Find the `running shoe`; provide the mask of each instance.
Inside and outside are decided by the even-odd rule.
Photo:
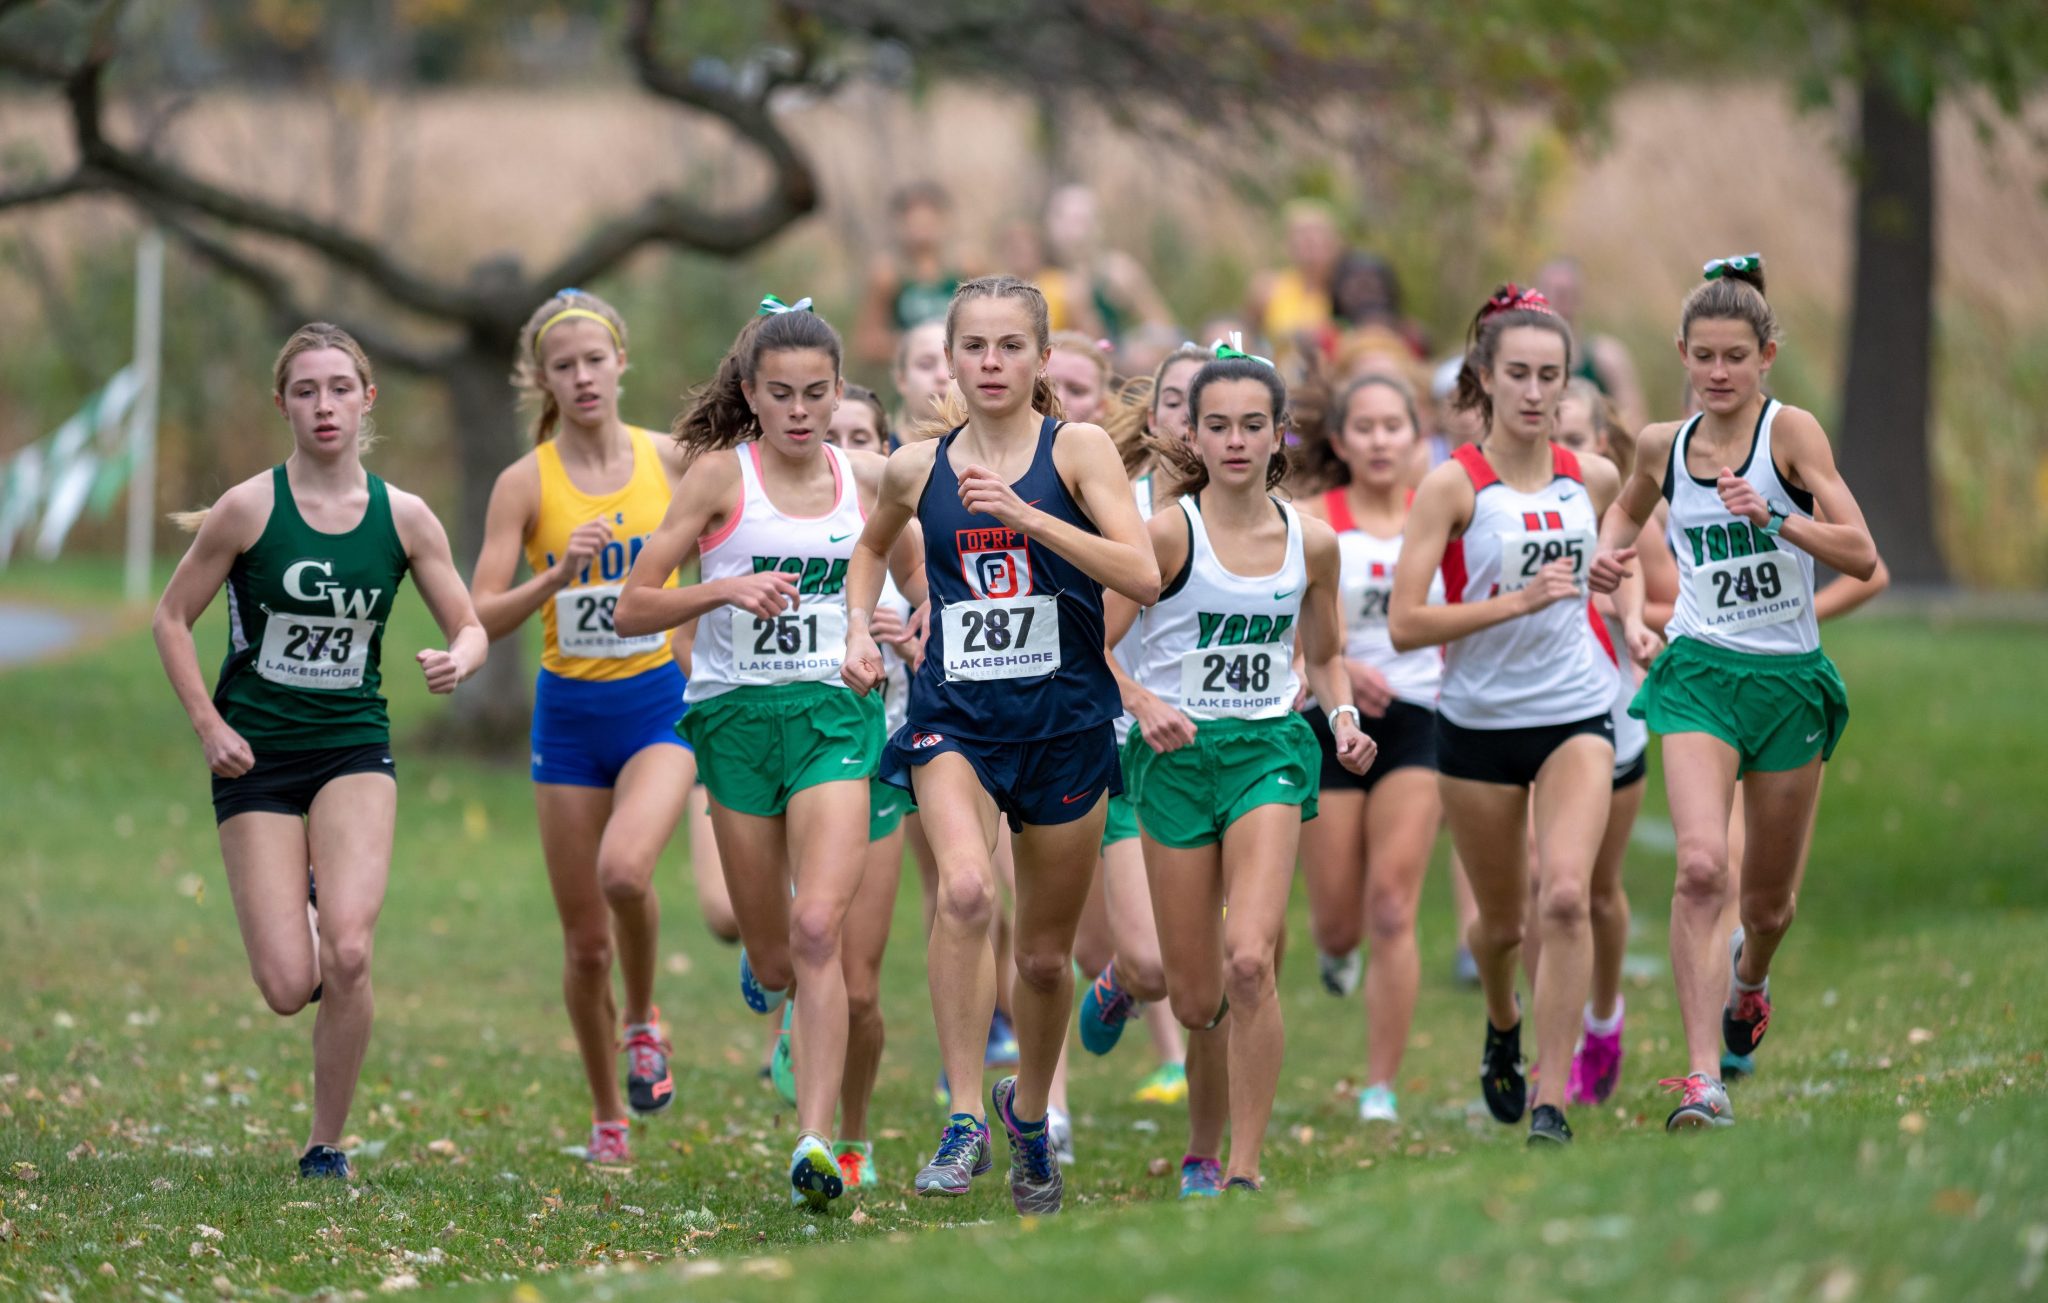
[[[1115,1047],[1136,1004],[1135,998],[1115,981],[1113,960],[1092,983],[1083,997],[1080,1012],[1080,1038],[1085,1050],[1096,1055],[1105,1055]]]
[[[1134,1102],[1164,1105],[1178,1105],[1186,1100],[1188,1092],[1185,1065],[1179,1062],[1163,1063],[1149,1075],[1133,1095]]]
[[[1685,1077],[1662,1079],[1659,1084],[1668,1091],[1682,1094],[1682,1102],[1669,1116],[1665,1125],[1667,1132],[1732,1126],[1735,1122],[1724,1085],[1700,1072]]]
[[[1532,1148],[1550,1145],[1567,1146],[1573,1141],[1573,1134],[1561,1109],[1551,1105],[1538,1105],[1533,1112],[1527,1143]]]
[[[1013,1065],[1019,1063],[1019,1047],[1013,1027],[1008,1017],[999,1009],[992,1014],[985,1051],[985,1066],[991,1068]]]
[[[1720,1063],[1723,1082],[1733,1082],[1755,1074],[1754,1056],[1733,1054],[1723,1046],[1720,1055]]]
[[[1256,1194],[1260,1193],[1262,1188],[1259,1182],[1252,1178],[1240,1176],[1231,1178],[1224,1184],[1224,1192],[1229,1193],[1243,1193]]]
[[[1068,1114],[1056,1109],[1049,1109],[1046,1123],[1053,1150],[1062,1169],[1073,1164],[1075,1160],[1071,1119]]]
[[[1389,1084],[1383,1083],[1369,1086],[1358,1093],[1358,1114],[1362,1122],[1395,1124],[1399,1122],[1396,1094]]]
[[[1517,1123],[1527,1112],[1528,1084],[1519,1044],[1520,1021],[1507,1031],[1496,1030],[1487,1019],[1481,1071],[1482,1090],[1487,1107],[1496,1119],[1505,1124]]]
[[[1621,1017],[1618,1009],[1614,1031],[1610,1034],[1597,1033],[1588,1028],[1583,1031],[1581,1043],[1574,1054],[1568,1085],[1568,1102],[1577,1105],[1595,1105],[1604,1103],[1612,1094],[1617,1083],[1624,1052]]]
[[[594,1121],[585,1156],[587,1163],[601,1165],[625,1165],[631,1163],[629,1122],[623,1120],[613,1121]]]
[[[756,980],[746,952],[742,947],[739,960],[739,981],[741,994],[748,1008],[758,1014],[772,1013],[785,1002],[788,992],[784,990],[772,991],[765,988]]]
[[[772,1086],[785,1103],[794,1106],[797,1098],[796,1082],[794,1077],[792,1039],[792,1006],[785,1004],[780,1032],[768,1066],[768,1072]]]
[[[669,1062],[672,1047],[661,1031],[659,1009],[651,1010],[649,1022],[629,1028],[624,1047],[628,1060],[627,1087],[629,1106],[636,1115],[645,1116],[661,1112],[673,1102],[674,1084]]]
[[[952,1099],[949,1081],[943,1066],[939,1071],[935,1080],[933,1090],[933,1100],[937,1107],[943,1111],[949,1112]]]
[[[1014,1207],[1020,1215],[1051,1215],[1060,1212],[1063,1196],[1063,1181],[1058,1158],[1053,1149],[1048,1119],[1027,1128],[1014,1116],[1013,1107],[1017,1081],[1013,1076],[1004,1078],[993,1087],[991,1099],[994,1112],[1003,1124],[1011,1156],[1009,1178]]]
[[[314,1145],[299,1159],[298,1168],[301,1179],[333,1179],[345,1181],[351,1177],[351,1168],[346,1154],[338,1148],[326,1145]]]
[[[959,1197],[969,1193],[972,1178],[989,1172],[993,1163],[989,1128],[970,1115],[956,1113],[950,1117],[934,1156],[916,1175],[913,1186],[919,1196]]]
[[[833,1147],[834,1155],[839,1167],[845,1190],[850,1193],[858,1193],[879,1182],[873,1164],[871,1141],[839,1141]]]
[[[845,1187],[839,1164],[826,1144],[815,1135],[807,1134],[801,1136],[792,1154],[790,1172],[790,1206],[807,1207],[813,1211],[821,1211],[842,1195]]]
[[[1453,976],[1454,984],[1464,987],[1479,987],[1480,977],[1476,960],[1468,948],[1460,944],[1454,955]]]
[[[1181,1165],[1179,1195],[1180,1199],[1201,1198],[1215,1198],[1221,1195],[1222,1170],[1219,1160],[1213,1157],[1203,1158],[1191,1154],[1184,1157]]]
[[[1768,977],[1760,990],[1738,990],[1736,973],[1743,947],[1744,933],[1738,927],[1730,938],[1730,990],[1723,1017],[1723,1044],[1729,1053],[1744,1058],[1753,1056],[1769,1025],[1772,1011]]]
[[[1321,983],[1325,991],[1333,997],[1348,998],[1356,993],[1362,980],[1364,961],[1362,954],[1357,948],[1340,957],[1318,952],[1318,970]]]

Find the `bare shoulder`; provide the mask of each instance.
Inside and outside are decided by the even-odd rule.
[[[1336,532],[1325,520],[1302,513],[1301,518],[1302,538],[1305,558],[1313,568],[1337,564],[1339,554]]]
[[[1826,433],[1817,417],[1805,409],[1780,403],[1779,410],[1772,424],[1772,435],[1774,440],[1787,437],[1803,446],[1810,440],[1827,441]]]
[[[1587,453],[1579,457],[1581,472],[1588,488],[1597,494],[1611,497],[1620,488],[1620,473],[1615,464],[1606,457],[1597,453]]]
[[[645,430],[671,481],[679,481],[690,465],[692,459],[682,445],[676,439],[661,431]]]
[[[1666,421],[1654,423],[1644,427],[1638,436],[1636,462],[1640,466],[1658,457],[1668,456],[1673,442],[1678,432],[1688,422],[1684,421]]]
[[[202,527],[209,534],[239,552],[246,550],[257,542],[268,522],[274,503],[274,485],[271,471],[267,470],[233,485],[206,511]]]
[[[874,489],[880,486],[887,471],[889,458],[881,454],[862,450],[857,450],[845,453],[857,483],[865,488]]]
[[[530,450],[500,471],[494,483],[493,498],[503,495],[515,501],[530,500],[537,503],[539,498],[538,450]]]
[[[914,500],[929,477],[941,442],[934,439],[904,443],[887,456],[883,492],[908,501]]]

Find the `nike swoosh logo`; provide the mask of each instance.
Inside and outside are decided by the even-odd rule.
[[[829,536],[829,541],[835,544],[852,536],[851,532],[843,534],[833,535]]]
[[[1077,801],[1085,799],[1091,794],[1088,793],[1083,793],[1074,795],[1062,796],[1063,804],[1071,804]]]
[[[1278,777],[1277,781],[1283,786],[1290,787],[1297,787],[1299,784],[1285,777]]]
[[[1290,589],[1280,592],[1275,592],[1273,600],[1284,600],[1291,595],[1295,590]]]
[[[856,765],[861,763],[860,758],[842,758],[841,764],[852,765]]]
[[[1808,735],[1805,740],[1808,744],[1820,738],[1825,730],[1818,730],[1813,733]]]

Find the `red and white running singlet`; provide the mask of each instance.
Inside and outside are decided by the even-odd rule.
[[[1438,709],[1452,724],[1473,729],[1529,728],[1574,722],[1608,714],[1616,692],[1614,660],[1596,633],[1597,619],[1584,597],[1558,601],[1538,612],[1514,618],[1449,643]],[[1502,482],[1478,446],[1467,444],[1452,454],[1474,485],[1473,517],[1463,536],[1448,543],[1441,568],[1445,594],[1449,603],[1474,602],[1528,586],[1544,564],[1569,559],[1582,589],[1597,541],[1598,517],[1588,495],[1577,457],[1569,450],[1552,445],[1553,479],[1540,490],[1525,494]]]

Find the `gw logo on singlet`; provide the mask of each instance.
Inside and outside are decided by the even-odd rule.
[[[1773,540],[1748,521],[1739,519],[1725,524],[1715,524],[1699,527],[1686,527],[1683,531],[1692,548],[1696,566],[1741,556],[1755,555],[1778,550]]]
[[[382,589],[345,589],[329,577],[308,581],[306,573],[312,570],[331,577],[334,563],[327,560],[300,560],[288,567],[282,577],[282,586],[286,594],[296,601],[312,603],[325,599],[330,600],[335,618],[369,619],[373,608],[381,596]]]
[[[1225,615],[1220,613],[1200,612],[1198,616],[1198,647],[1270,644],[1284,639],[1296,618],[1292,614],[1247,616],[1240,613]]]
[[[848,560],[813,557],[792,557],[754,556],[752,560],[754,574],[777,570],[798,577],[800,596],[824,595],[831,596],[841,593],[849,564]]]

